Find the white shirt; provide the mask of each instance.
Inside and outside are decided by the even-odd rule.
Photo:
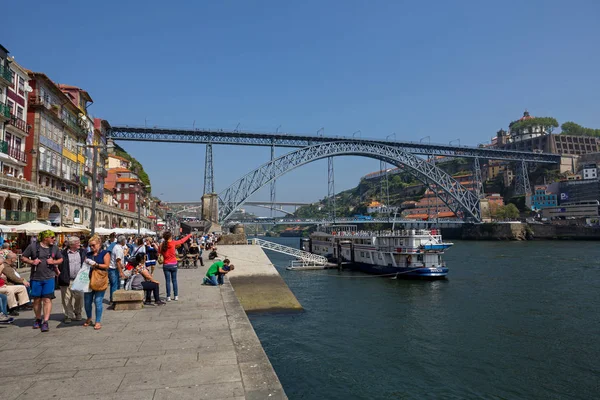
[[[121,245],[117,243],[114,247],[111,253],[110,264],[109,268],[112,269],[116,269],[117,267],[117,260],[121,259],[121,261],[123,265],[124,257],[124,247]]]

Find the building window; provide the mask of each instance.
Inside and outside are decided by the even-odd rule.
[[[15,104],[12,100],[8,99],[7,100],[7,106],[9,107],[10,111],[11,114],[14,115],[15,111],[14,112]]]
[[[125,200],[129,200],[129,193],[124,193],[123,195],[123,199]]]
[[[24,96],[25,92],[25,80],[21,77],[19,75],[18,82],[18,93],[20,96]]]
[[[24,112],[23,107],[17,106],[17,111],[16,115],[19,119],[23,120],[24,118]]]

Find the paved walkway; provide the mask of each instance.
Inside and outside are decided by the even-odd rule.
[[[160,307],[148,307],[138,311],[104,311],[101,331],[94,331],[92,327],[83,328],[79,322],[64,325],[58,290],[48,333],[32,330],[33,312],[22,312],[12,326],[0,325],[0,374],[2,399],[93,399],[97,400],[120,399],[237,399],[287,399],[278,379],[249,321],[228,281],[220,288],[200,285],[207,266],[198,269],[180,270],[178,274],[180,300]],[[155,276],[164,283],[162,268],[157,268]],[[165,295],[163,286],[161,296]]]

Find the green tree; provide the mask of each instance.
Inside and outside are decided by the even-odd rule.
[[[504,207],[504,212],[505,218],[510,219],[515,219],[519,218],[520,214],[519,210],[518,209],[514,204],[510,203]]]
[[[550,133],[555,128],[559,126],[558,122],[555,118],[551,117],[535,117],[527,119],[514,121],[509,124],[509,127],[512,132],[514,132],[524,128],[528,128],[534,126],[542,126],[546,128]]]
[[[586,128],[574,122],[569,121],[561,124],[561,130],[562,130],[561,134],[567,135],[582,136],[589,136],[600,137],[600,129]]]

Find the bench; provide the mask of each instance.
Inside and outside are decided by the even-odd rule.
[[[114,311],[138,310],[143,308],[144,294],[145,294],[143,290],[124,290],[120,289],[115,291],[113,294]]]

